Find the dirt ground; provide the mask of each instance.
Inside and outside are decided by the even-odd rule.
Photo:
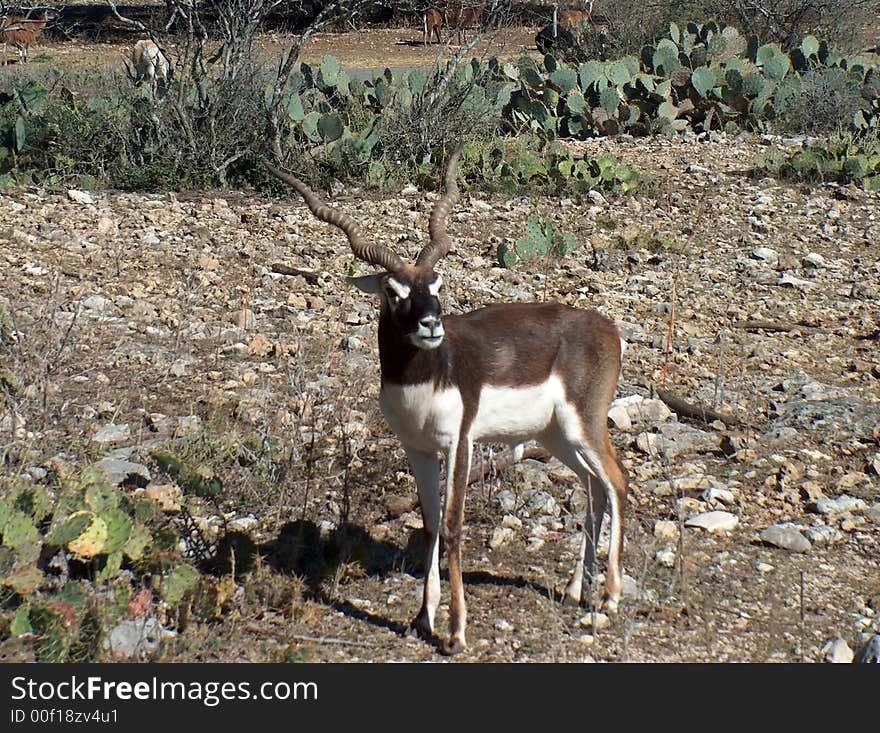
[[[460,661],[822,661],[827,641],[841,636],[854,650],[879,629],[880,597],[880,420],[878,194],[840,186],[804,186],[747,175],[757,155],[779,140],[742,137],[593,140],[578,148],[587,156],[611,152],[650,178],[634,196],[507,197],[468,192],[450,219],[456,249],[442,264],[447,306],[453,313],[500,300],[556,300],[601,310],[617,320],[629,342],[619,394],[651,400],[657,386],[739,417],[740,426],[695,423],[664,413],[611,431],[632,479],[624,549],[629,591],[619,614],[598,630],[589,612],[558,603],[577,546],[575,482],[561,467],[537,461],[472,485],[467,505],[465,562],[470,648]],[[33,465],[82,467],[113,449],[148,465],[175,518],[186,509],[210,543],[232,542],[251,565],[226,572],[233,588],[218,619],[166,620],[168,638],[152,659],[171,661],[437,661],[436,648],[402,633],[420,604],[420,519],[403,453],[379,415],[375,303],[343,286],[351,257],[343,237],[313,220],[299,200],[268,200],[252,193],[132,194],[27,188],[0,193],[0,298],[21,333],[3,359],[21,378],[23,392],[14,406],[29,432],[25,438],[1,434],[10,452],[25,451]],[[423,240],[432,193],[394,192],[378,202],[353,189],[334,196],[375,239],[412,255]],[[430,64],[439,50],[420,46],[420,32],[410,28],[318,36],[303,52],[309,62],[331,52],[349,66]],[[497,246],[515,239],[531,213],[542,213],[576,234],[582,247],[568,259],[542,268],[495,266]],[[149,457],[157,445],[213,466],[227,489],[217,501],[182,495]],[[38,48],[33,64],[84,68],[118,59],[124,45],[51,42]],[[781,548],[759,536],[768,526],[786,525],[816,538],[805,552]],[[201,436],[174,440],[156,425],[196,416]],[[729,529],[706,531],[685,522],[713,510],[734,518]],[[110,447],[94,440],[107,424],[129,425],[128,436]],[[523,28],[492,50],[516,55],[534,33]],[[856,509],[822,511],[819,500],[844,498]],[[448,591],[446,576],[437,629],[445,634]],[[266,36],[262,45],[270,56],[281,40]],[[282,276],[274,262],[297,271]]]
[[[302,61],[310,63],[320,62],[326,54],[335,55],[345,66],[357,68],[408,68],[429,66],[442,55],[448,57],[459,48],[454,45],[432,43],[427,46],[423,44],[421,27],[386,28],[343,33],[328,32],[316,34],[304,47],[300,56]],[[101,34],[97,34],[97,38],[85,41],[77,37],[67,40],[55,38],[41,40],[38,46],[31,50],[31,64],[47,67],[55,65],[70,69],[99,68],[119,65],[138,36],[133,35],[130,40],[120,41],[117,32],[105,34],[109,40],[101,40]],[[534,39],[537,28],[517,27],[489,35],[474,48],[474,56],[494,56],[509,58],[518,56],[523,49],[537,57]],[[259,54],[268,62],[277,57],[292,37],[276,34],[263,34],[258,41]],[[13,66],[17,66],[17,53],[11,48],[6,52]]]

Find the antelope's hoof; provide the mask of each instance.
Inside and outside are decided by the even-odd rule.
[[[571,581],[560,592],[562,606],[575,607],[580,605],[582,600],[582,584]]]
[[[418,638],[424,641],[429,642],[433,641],[434,637],[433,631],[425,618],[421,616],[417,616],[410,624],[405,635],[410,638]]]
[[[443,642],[440,647],[440,652],[446,656],[452,656],[460,653],[466,650],[467,646],[463,639],[457,637],[453,637],[446,641]]]
[[[581,600],[578,596],[572,595],[568,593],[563,593],[561,600],[562,605],[568,607],[575,607],[580,606]]]
[[[604,593],[599,604],[598,610],[599,610],[609,616],[613,616],[618,612],[619,602],[619,598],[612,597]]]

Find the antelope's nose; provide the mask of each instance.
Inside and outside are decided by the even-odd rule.
[[[432,315],[423,317],[419,322],[421,326],[427,330],[432,336],[443,335],[443,328],[439,317]]]

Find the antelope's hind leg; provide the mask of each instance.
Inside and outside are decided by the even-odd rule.
[[[605,511],[609,513],[611,531],[605,587],[598,607],[610,613],[616,612],[622,590],[623,509],[627,488],[627,479],[615,455],[606,432],[600,446],[594,446],[580,436],[565,435],[561,430],[555,430],[541,437],[541,442],[549,451],[578,475],[587,493],[587,503],[583,525],[584,531],[577,562],[564,594],[564,602],[578,604],[583,600],[585,574],[590,580],[594,576],[599,538]]]
[[[623,542],[623,514],[625,506],[628,483],[628,479],[625,471],[617,458],[606,429],[602,441],[601,450],[597,451],[586,441],[578,451],[579,458],[592,475],[592,482],[601,484],[605,493],[610,523],[610,533],[607,569],[604,590],[598,607],[608,613],[616,613],[622,592],[623,580],[622,558]],[[598,530],[602,528],[600,515],[596,527],[595,542],[598,543],[599,535]]]
[[[424,586],[422,607],[409,626],[423,639],[429,641],[433,639],[435,614],[440,600],[439,552],[441,505],[439,487],[439,456],[432,454],[406,449],[406,454],[414,475],[417,485],[424,528]]]
[[[578,473],[587,495],[582,537],[577,561],[570,580],[564,591],[563,603],[578,605],[585,599],[584,588],[585,577],[590,584],[595,574],[597,552],[607,501],[606,492],[600,481],[581,467]]]

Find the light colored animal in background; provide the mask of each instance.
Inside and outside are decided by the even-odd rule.
[[[55,9],[44,9],[42,13],[34,18],[15,16],[4,16],[0,21],[0,38],[3,44],[3,51],[4,65],[9,62],[6,56],[8,45],[12,45],[19,52],[19,63],[28,63],[28,49],[35,45],[37,39],[48,23],[58,18],[60,14]]]
[[[133,82],[137,84],[143,81],[147,81],[154,87],[159,80],[166,82],[169,76],[170,66],[168,60],[156,43],[149,39],[142,39],[137,42],[132,49],[130,56],[132,70],[126,67]]]
[[[629,480],[612,447],[607,426],[607,413],[617,387],[624,344],[614,323],[602,314],[553,303],[510,303],[489,305],[469,313],[442,317],[439,295],[443,280],[433,268],[453,247],[445,225],[459,194],[456,180],[459,149],[451,156],[445,176],[446,192],[434,205],[429,222],[429,242],[411,264],[385,246],[366,241],[352,217],[323,203],[302,181],[270,166],[268,170],[300,192],[315,217],[344,231],[355,256],[382,271],[349,280],[363,291],[379,296],[381,305],[378,330],[381,379],[380,406],[389,425],[402,443],[418,487],[425,535],[425,577],[421,609],[410,626],[423,638],[434,641],[434,618],[440,601],[439,540],[441,531],[440,452],[446,457],[445,519],[444,530],[451,588],[450,636],[440,649],[449,654],[466,649],[466,608],[462,575],[462,524],[473,442],[494,441],[519,446],[533,437],[579,476],[589,496],[579,559],[565,592],[567,599],[579,603],[584,597],[584,570],[592,574],[605,508],[610,514],[610,541],[602,607],[609,612],[616,610],[622,591],[623,514]]]
[[[483,11],[483,7],[464,7],[461,2],[450,2],[446,14],[447,23],[450,29],[451,36],[457,36],[459,44],[463,43],[466,36],[465,32],[467,27],[478,26],[482,21]]]
[[[443,14],[437,8],[432,8],[425,11],[423,15],[423,44],[427,46],[433,34],[436,38],[438,43],[442,43],[440,31],[444,23]]]
[[[558,26],[573,33],[579,35],[583,24],[591,22],[592,6],[592,1],[585,6],[585,10],[563,10],[558,13]]]

